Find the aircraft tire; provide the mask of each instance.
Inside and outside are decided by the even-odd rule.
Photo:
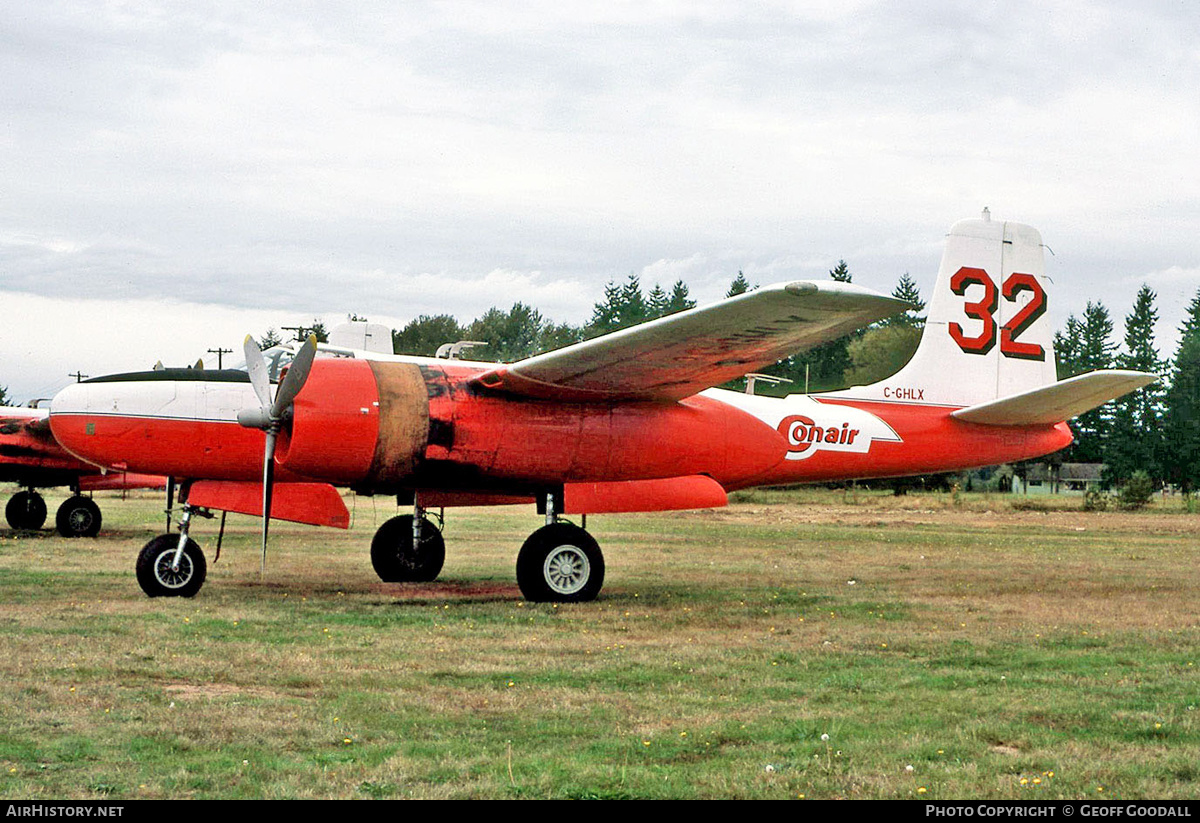
[[[47,509],[44,499],[35,491],[21,491],[14,495],[7,503],[5,512],[7,521],[12,528],[18,530],[38,530],[44,525],[47,515]]]
[[[517,561],[517,581],[523,596],[530,602],[585,602],[593,600],[598,594],[603,584],[605,570],[603,556],[598,544],[583,528],[566,523],[554,523],[537,530],[526,540],[519,553]]]
[[[174,572],[170,569],[179,538],[179,534],[164,534],[151,540],[140,552],[136,565],[137,580],[143,591],[150,597],[194,597],[203,585],[206,575],[206,561],[202,551],[196,542],[188,538],[181,559],[179,570]]]
[[[439,529],[428,519],[422,518],[419,546],[414,551],[413,542],[413,515],[401,515],[389,519],[377,531],[371,543],[371,558],[374,569],[383,582],[429,582],[435,580],[443,567],[445,556],[444,539]]]
[[[59,508],[56,514],[56,528],[61,536],[70,538],[79,537],[95,537],[100,531],[102,520],[101,512],[95,501],[80,495],[75,495],[67,499]]]

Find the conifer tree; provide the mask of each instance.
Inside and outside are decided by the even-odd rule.
[[[919,289],[909,273],[905,272],[901,277],[891,296],[895,298],[912,304],[915,308],[885,320],[882,325],[902,325],[920,329],[924,327],[926,317],[919,315],[926,308],[926,303],[921,299]]]
[[[1163,461],[1164,473],[1169,482],[1176,484],[1188,497],[1200,483],[1200,291],[1189,304],[1187,317],[1181,329],[1181,338],[1171,373],[1171,384],[1165,394],[1165,410],[1163,418]]]
[[[1074,373],[1084,373],[1112,367],[1116,346],[1111,339],[1113,325],[1107,309],[1099,302],[1089,301],[1085,309],[1083,320],[1078,323],[1078,347],[1074,357]],[[1068,462],[1088,462],[1095,463],[1103,461],[1105,441],[1111,422],[1111,413],[1110,403],[1081,415],[1071,424],[1077,438],[1065,457]]]
[[[681,278],[675,282],[668,298],[666,310],[663,314],[671,314],[696,307],[696,301],[689,298],[689,289]]]
[[[732,281],[730,286],[725,295],[727,298],[739,295],[749,291],[757,287],[751,287],[748,281],[740,269],[737,275]]]
[[[1111,426],[1104,450],[1105,481],[1114,485],[1122,485],[1138,471],[1143,471],[1156,485],[1162,482],[1164,474],[1162,466],[1162,410],[1163,388],[1158,384],[1151,384],[1138,391],[1130,393],[1114,401]],[[1125,321],[1124,351],[1115,359],[1118,368],[1161,374],[1167,366],[1159,356],[1154,341],[1154,326],[1159,316],[1154,306],[1155,292],[1144,284],[1137,295],[1133,309]]]
[[[833,269],[829,273],[830,277],[836,281],[849,283],[853,279],[849,270],[846,261],[840,259]]]
[[[648,307],[642,292],[639,278],[635,273],[631,273],[624,284],[619,285],[611,280],[605,287],[605,296],[603,302],[595,304],[592,319],[586,330],[586,337],[594,337],[634,325],[648,319]]]
[[[656,283],[646,298],[646,309],[648,319],[655,319],[661,317],[666,313],[668,302],[668,297],[666,293],[658,283]]]

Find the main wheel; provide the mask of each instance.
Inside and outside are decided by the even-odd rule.
[[[59,508],[56,515],[56,526],[58,533],[64,537],[93,537],[97,535],[101,527],[102,518],[100,510],[93,500],[79,495],[75,495],[67,499]]]
[[[387,520],[377,531],[371,543],[371,558],[373,566],[379,578],[385,582],[428,582],[436,579],[444,564],[445,550],[443,535],[428,519],[422,518],[420,526],[420,536],[417,546],[413,547],[413,515],[400,515]]]
[[[523,596],[531,602],[586,602],[594,599],[602,588],[605,568],[602,552],[594,539],[583,529],[567,523],[555,523],[537,530],[526,540],[519,553],[517,563],[517,580]]]
[[[46,521],[47,509],[44,499],[35,491],[21,491],[16,494],[8,501],[5,512],[7,521],[13,529],[22,530],[36,530],[41,528]]]
[[[149,597],[192,597],[199,591],[206,577],[206,561],[202,551],[196,542],[188,538],[177,569],[172,569],[180,534],[164,534],[151,540],[140,552],[136,565],[136,574],[140,587]]]

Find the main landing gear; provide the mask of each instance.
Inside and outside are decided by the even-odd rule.
[[[441,530],[425,516],[425,510],[414,502],[414,514],[397,516],[387,520],[377,531],[371,543],[371,558],[374,569],[383,582],[429,582],[436,579],[442,568],[445,557],[445,545]]]
[[[56,528],[60,535],[67,537],[94,537],[99,533],[102,521],[100,509],[92,499],[76,494],[62,503],[56,513]]]
[[[546,525],[534,532],[524,543],[518,555],[516,570],[519,588],[526,599],[532,602],[586,602],[594,599],[602,587],[605,569],[602,553],[597,543],[584,528],[558,520],[561,498],[551,493],[545,496]]]
[[[531,602],[586,602],[594,599],[602,587],[605,570],[603,556],[598,544],[585,529],[559,519],[560,497],[548,493],[545,498],[546,525],[536,531],[526,540],[519,553],[516,568],[518,584],[523,596]],[[379,578],[385,582],[428,582],[436,579],[441,570],[445,556],[445,545],[441,531],[426,515],[426,511],[415,500],[413,514],[394,517],[384,523],[377,531],[371,545],[372,564]]]
[[[6,520],[12,529],[19,530],[26,530],[31,531],[40,529],[46,521],[47,515],[47,509],[44,499],[33,488],[16,493],[8,502],[5,509]]]
[[[58,533],[64,537],[95,537],[101,528],[102,518],[100,509],[92,499],[83,496],[76,490],[74,494],[61,504],[56,514],[55,522]],[[6,520],[12,529],[25,531],[40,530],[47,520],[47,507],[44,499],[38,492],[31,488],[14,494],[5,507]]]

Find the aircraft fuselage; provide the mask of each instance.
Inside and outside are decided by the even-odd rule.
[[[461,362],[317,360],[275,454],[280,480],[317,480],[374,492],[420,489],[523,495],[565,483],[610,482],[707,475],[728,491],[752,486],[934,473],[1025,459],[1060,449],[1072,441],[1067,425],[989,426],[966,423],[949,416],[955,408],[913,402],[856,401],[842,396],[771,398],[713,389],[678,402],[568,402],[515,397],[472,382],[485,367]],[[240,372],[195,372],[186,379],[165,379],[157,372],[72,385],[56,398],[51,422],[56,439],[67,449],[95,463],[166,476],[251,481],[261,478],[262,432],[238,425],[237,412],[257,405],[251,385]]]

